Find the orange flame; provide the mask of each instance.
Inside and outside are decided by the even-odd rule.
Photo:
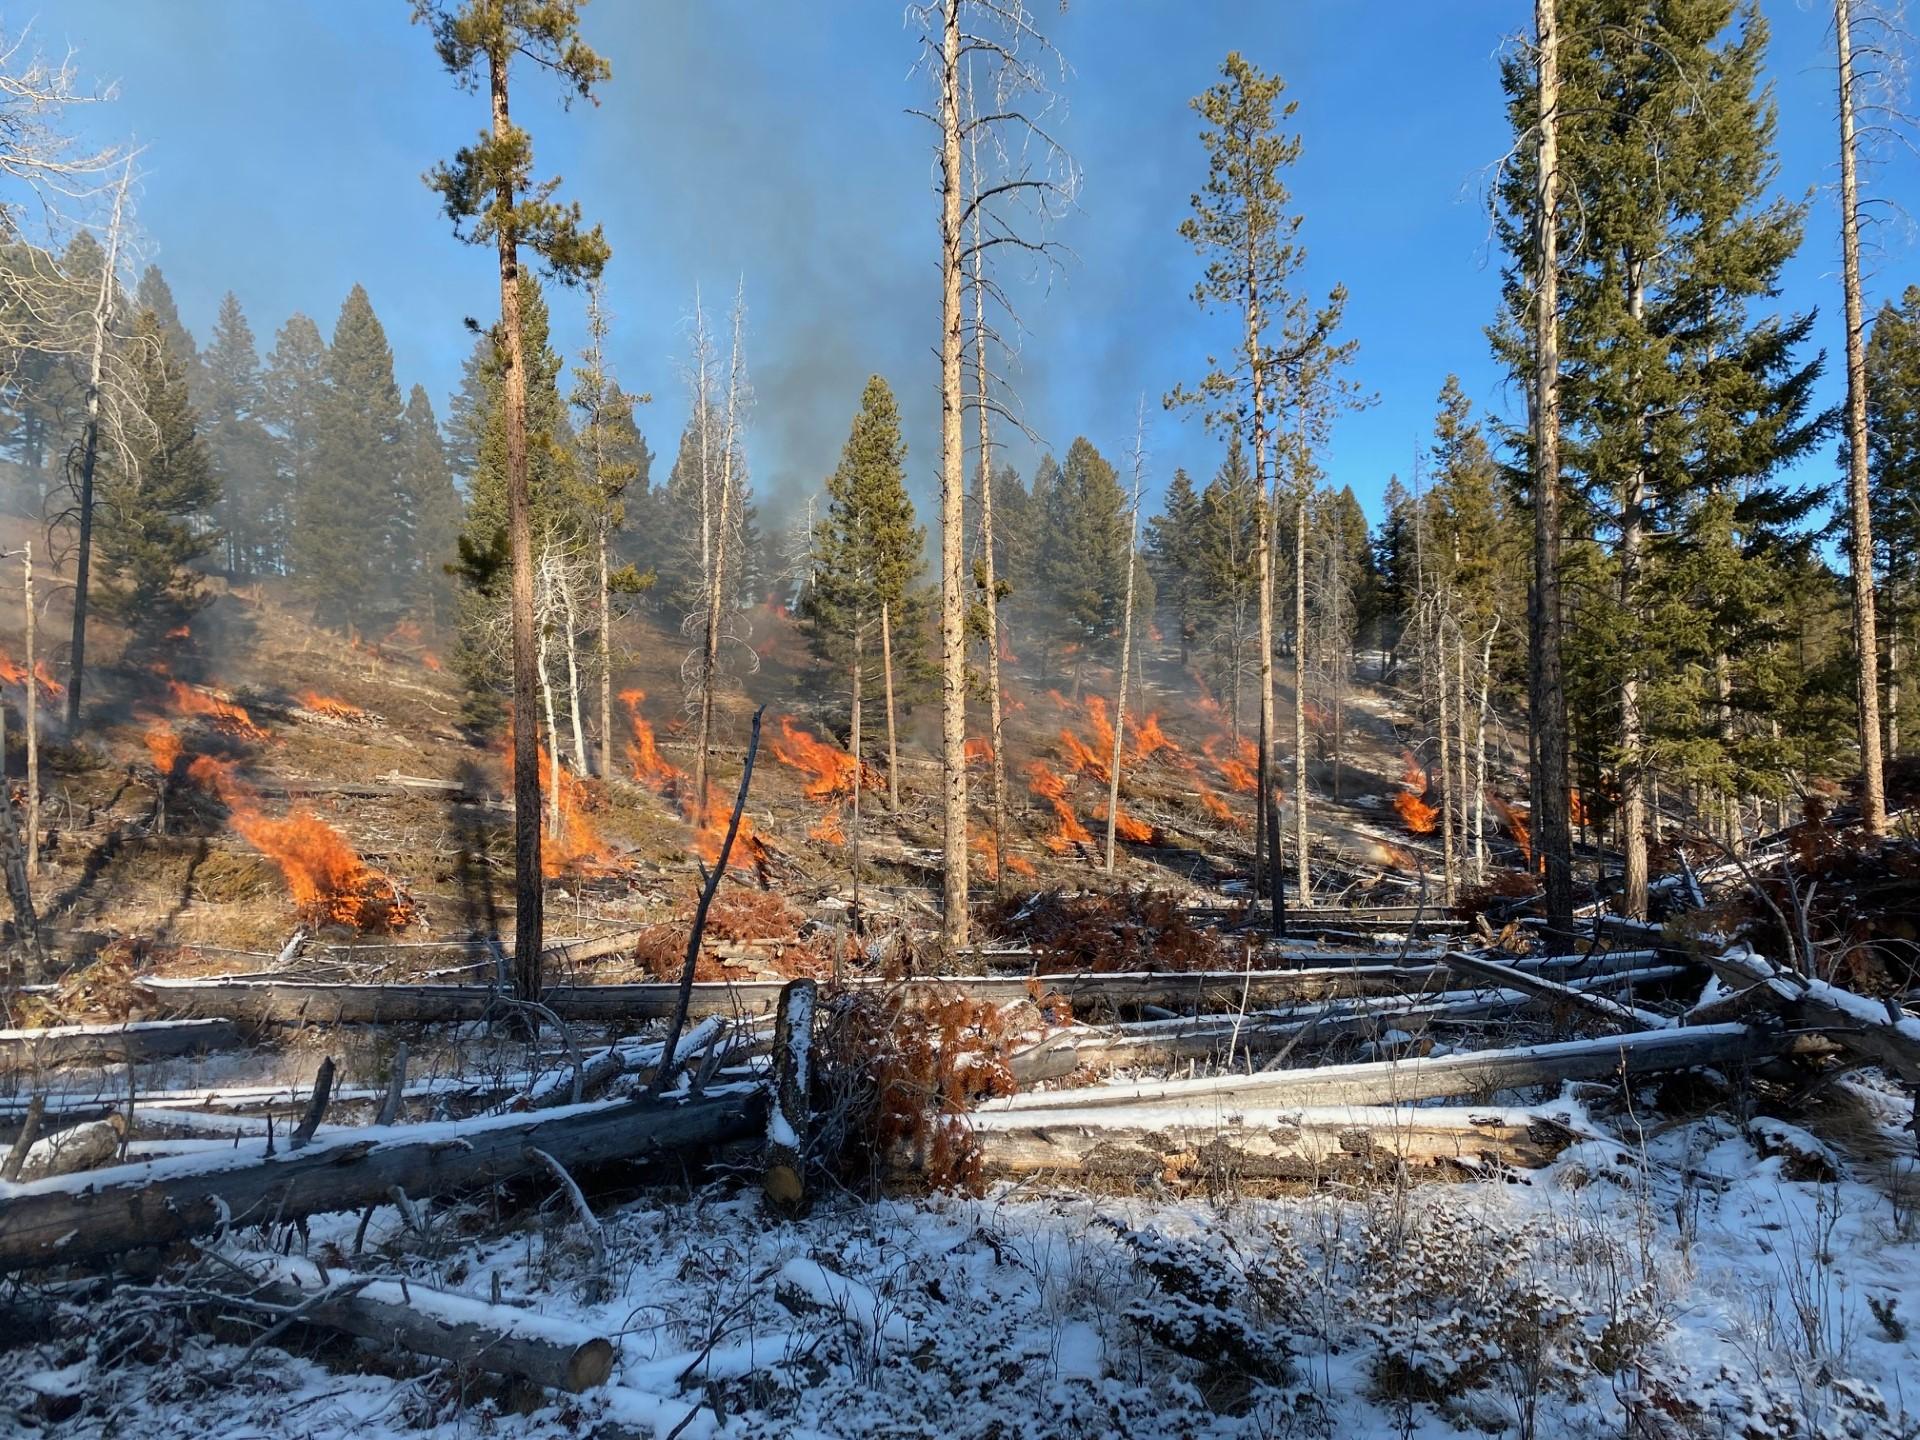
[[[1410,751],[1403,751],[1403,766],[1402,789],[1394,796],[1394,806],[1405,824],[1414,834],[1429,834],[1438,826],[1439,810],[1423,799],[1429,784],[1427,772]]]
[[[149,726],[143,737],[155,768],[162,777],[170,776],[181,756],[183,749],[181,739],[171,726],[162,721],[157,721]]]
[[[1064,727],[1059,732],[1059,738],[1066,758],[1075,769],[1099,781],[1104,782],[1110,777],[1106,760],[1085,744],[1070,730]]]
[[[1575,826],[1584,826],[1588,824],[1588,813],[1579,790],[1575,788],[1569,792],[1570,812],[1570,823]]]
[[[1152,827],[1140,822],[1122,808],[1116,808],[1114,813],[1115,833],[1118,838],[1133,843],[1147,844],[1153,841],[1155,832]],[[1107,817],[1106,807],[1102,806],[1096,813],[1096,818],[1104,821]]]
[[[632,738],[627,747],[627,754],[634,778],[658,790],[684,780],[682,772],[659,755],[654,730],[638,709],[646,694],[636,688],[620,691],[619,699],[629,709]]]
[[[170,640],[186,640],[191,638],[191,630],[189,625],[183,623],[167,631],[164,637]]]
[[[852,795],[857,775],[866,788],[877,788],[878,779],[850,754],[797,728],[790,716],[782,715],[779,719],[781,734],[770,743],[774,755],[782,763],[812,777],[803,789],[807,797],[823,803]]]
[[[32,673],[34,680],[38,682],[43,693],[50,697],[58,697],[65,694],[65,686],[54,678],[44,659],[40,658],[35,661]],[[26,668],[13,660],[4,650],[0,650],[0,681],[10,684],[25,685],[29,676]]]
[[[1050,700],[1060,709],[1067,710],[1072,708],[1071,704],[1063,694],[1057,689],[1049,689],[1047,693]]]
[[[303,706],[312,711],[336,719],[349,721],[367,718],[367,711],[343,700],[318,694],[310,689],[301,693],[300,700]]]
[[[1513,840],[1521,851],[1524,867],[1530,869],[1532,865],[1532,858],[1529,823],[1530,815],[1528,809],[1507,803],[1496,793],[1488,791],[1488,797],[1500,815]]]
[[[1054,833],[1045,838],[1044,842],[1055,854],[1061,854],[1075,844],[1091,844],[1091,837],[1078,820],[1066,797],[1067,782],[1038,760],[1027,763],[1026,772],[1030,789],[1038,796],[1048,801],[1056,815],[1057,827]]]
[[[268,733],[252,721],[247,711],[241,706],[204,693],[176,679],[167,681],[177,713],[205,718],[214,729],[243,740],[266,741]]]
[[[1114,733],[1104,698],[1096,694],[1089,694],[1084,703],[1097,752],[1103,755],[1110,755],[1113,747]]]
[[[1235,755],[1222,756],[1218,748],[1228,740],[1225,735],[1216,735],[1203,742],[1203,752],[1218,768],[1225,783],[1235,792],[1247,794],[1257,794],[1259,789],[1258,774],[1259,752],[1254,742],[1243,739],[1237,742]]]
[[[818,842],[839,846],[845,843],[845,835],[841,825],[839,811],[828,812],[808,831],[809,837]]]
[[[1161,728],[1158,712],[1148,713],[1143,721],[1135,717],[1131,745],[1131,754],[1136,761],[1144,761],[1164,751],[1176,757],[1181,753],[1180,746],[1167,737]]]
[[[731,805],[713,784],[709,783],[700,816],[688,815],[689,822],[696,825],[695,849],[708,865],[717,864],[731,817]],[[747,815],[743,812],[729,858],[729,869],[764,869],[770,857],[768,846],[756,833]]]
[[[991,764],[993,756],[993,748],[990,740],[985,737],[971,737],[964,742],[964,756],[967,764]]]
[[[441,660],[433,652],[423,652],[420,657],[423,664],[430,672],[440,672],[443,668]]]
[[[365,933],[403,929],[412,918],[412,907],[389,876],[366,865],[338,831],[317,817],[297,811],[279,819],[261,812],[258,793],[238,777],[234,763],[203,755],[192,762],[187,773],[194,782],[216,794],[227,807],[234,830],[282,869],[300,914],[312,922],[345,924]]]
[[[556,766],[545,745],[536,745],[543,821],[548,815],[555,798],[554,785],[558,783],[557,823],[549,822],[540,845],[542,874],[550,879],[569,873],[584,875],[605,874],[615,866],[588,813],[593,800],[583,782],[564,766]],[[514,737],[510,724],[505,737],[503,763],[509,788],[512,784]]]

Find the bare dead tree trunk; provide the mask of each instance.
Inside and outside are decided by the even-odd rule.
[[[515,992],[521,1000],[537,1000],[542,988],[543,893],[537,720],[540,683],[534,616],[534,564],[529,493],[525,378],[517,230],[510,222],[496,227],[502,320],[494,348],[504,382],[514,713],[512,770],[515,812]],[[497,144],[511,142],[507,52],[489,49],[489,74],[493,137]],[[516,197],[511,181],[502,181],[496,202],[501,214],[512,215]]]
[[[1559,430],[1558,275],[1558,55],[1557,0],[1535,0],[1538,53],[1538,260],[1534,301],[1535,377],[1533,482],[1534,568],[1529,720],[1537,748],[1534,847],[1545,869],[1547,919],[1552,930],[1565,932],[1572,923],[1572,852],[1569,815],[1567,707],[1562,666],[1559,576],[1561,542]]]
[[[1629,917],[1644,919],[1647,913],[1649,876],[1646,837],[1645,791],[1641,752],[1646,742],[1638,661],[1631,653],[1621,688],[1621,772],[1618,777],[1623,799],[1620,820],[1623,861],[1623,910]],[[1620,595],[1622,606],[1632,613],[1637,603],[1637,587],[1644,544],[1645,475],[1643,461],[1637,458],[1627,479],[1621,510]],[[1645,285],[1641,262],[1629,256],[1629,316],[1637,323],[1644,315]],[[1647,421],[1640,420],[1644,447]]]
[[[1862,769],[1861,821],[1870,834],[1885,834],[1888,828],[1878,707],[1878,659],[1867,441],[1868,427],[1859,243],[1859,204],[1853,100],[1852,0],[1835,0],[1841,154],[1843,266],[1846,323],[1848,491],[1850,526],[1850,557],[1857,673],[1858,734]]]
[[[1312,895],[1309,865],[1308,755],[1306,713],[1307,640],[1306,625],[1306,547],[1310,491],[1304,424],[1299,439],[1301,472],[1296,500],[1296,523],[1294,541],[1294,750],[1294,811],[1296,855],[1295,893],[1303,907]]]
[[[979,442],[978,507],[980,518],[980,565],[983,582],[991,780],[991,808],[994,866],[994,895],[1001,895],[1005,873],[1006,783],[1000,650],[1000,619],[997,588],[988,367],[982,209],[976,204],[974,211],[972,272]],[[977,133],[971,138],[970,157],[976,198],[981,186]]]
[[[897,815],[899,810],[898,764],[894,692],[891,647],[890,604],[883,600],[880,613],[883,683],[885,708],[888,766],[888,802],[890,812]]]
[[[1480,669],[1480,681],[1473,778],[1473,818],[1472,823],[1473,873],[1476,884],[1484,884],[1486,879],[1485,810],[1487,783],[1487,734],[1490,711],[1491,652],[1500,623],[1500,616],[1496,611],[1491,625],[1483,642]]]
[[[849,839],[852,880],[850,923],[855,936],[861,932],[861,793],[863,788],[862,708],[864,619],[856,613],[854,626],[850,734],[850,749],[855,761],[851,802],[851,831]]]
[[[960,98],[961,28],[959,0],[946,0],[941,9],[938,119],[941,132],[940,168],[941,378],[941,567],[943,879],[942,948],[950,957],[966,947],[969,937],[968,892],[968,782],[965,763],[966,657],[965,653],[964,478],[962,331],[963,202],[965,183],[962,162],[962,114]]]
[[[1144,467],[1144,396],[1138,406],[1133,457],[1133,479],[1124,598],[1121,648],[1109,770],[1109,792],[1104,857],[1104,871],[1110,876],[1114,871],[1129,665],[1132,658],[1132,638],[1140,496]]]
[[[1458,838],[1457,873],[1462,884],[1468,870],[1470,848],[1469,823],[1472,791],[1468,758],[1471,717],[1466,663],[1467,645],[1465,634],[1456,622],[1454,650],[1455,676],[1455,705],[1453,734],[1456,751],[1454,768],[1456,821]]]
[[[721,443],[719,486],[713,509],[706,621],[700,670],[701,690],[695,793],[701,810],[698,820],[704,825],[708,758],[713,736],[720,642],[724,623],[724,604],[729,543],[733,526],[735,466],[742,355],[743,296],[736,294],[727,396]]]
[[[597,538],[597,577],[599,624],[597,654],[600,688],[599,699],[600,741],[598,774],[604,778],[613,774],[612,671],[612,650],[610,628],[610,574],[609,559],[610,537],[608,525],[603,520]]]
[[[1437,734],[1440,764],[1440,803],[1439,810],[1443,863],[1443,895],[1446,905],[1452,905],[1456,897],[1457,871],[1455,794],[1449,702],[1451,689],[1448,652],[1446,612],[1443,604],[1436,618],[1434,651],[1438,701]]]
[[[1245,338],[1251,385],[1250,419],[1258,509],[1256,571],[1258,588],[1259,685],[1257,786],[1252,896],[1256,901],[1261,892],[1264,851],[1276,826],[1268,823],[1276,764],[1275,748],[1277,731],[1274,698],[1273,532],[1277,511],[1277,478],[1271,491],[1268,482],[1265,355],[1260,340],[1262,299],[1253,256],[1249,250],[1244,273],[1245,297]],[[1304,874],[1296,878],[1296,895],[1305,898]],[[1279,896],[1270,896],[1274,909],[1278,911]]]
[[[551,835],[558,838],[561,827],[561,756],[550,670],[550,627],[548,614],[536,615],[538,631],[537,663],[548,738],[550,770],[546,817],[547,831]],[[554,582],[550,557],[543,557],[542,568],[549,596]]]
[[[126,194],[131,179],[131,157],[116,188],[107,248],[92,315],[93,334],[85,396],[85,419],[79,451],[78,526],[66,713],[66,723],[70,736],[80,733],[82,695],[85,676],[86,634],[90,608],[90,581],[95,479],[100,439],[101,391],[108,344]]]
[[[26,769],[25,868],[30,881],[38,877],[38,859],[40,796],[38,761],[39,728],[37,714],[37,692],[36,618],[33,576],[32,542],[26,541],[23,548],[24,622],[24,641],[26,676],[24,697]]]
[[[573,591],[573,576],[569,573],[557,573],[556,577],[565,621],[565,654],[568,684],[569,713],[577,770],[583,776],[591,773],[590,755],[586,744],[583,720],[581,681],[577,661],[578,609]],[[554,746],[558,750],[557,735]]]

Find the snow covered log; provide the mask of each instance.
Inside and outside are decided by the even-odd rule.
[[[1069,1174],[1091,1179],[1171,1183],[1241,1180],[1307,1181],[1423,1169],[1480,1170],[1492,1165],[1534,1169],[1548,1164],[1579,1136],[1562,1121],[1531,1111],[1363,1107],[1316,1110],[1261,1108],[1224,1114],[1215,1106],[1091,1108],[982,1114],[974,1116],[972,1136],[988,1175]]]
[[[792,1217],[806,1207],[806,1140],[812,1129],[811,1104],[812,1046],[818,987],[811,979],[789,981],[779,1003],[773,1044],[774,1080],[769,1116],[763,1194],[774,1212]]]
[[[1237,1054],[1271,1054],[1297,1039],[1323,1043],[1340,1036],[1399,1030],[1417,1034],[1434,1023],[1522,1012],[1541,1004],[1530,989],[1515,988],[1484,991],[1449,991],[1425,997],[1388,997],[1376,1000],[1332,1001],[1309,1009],[1282,1014],[1216,1015],[1111,1027],[1074,1027],[1057,1032],[1007,1057],[1014,1080],[1022,1086],[1068,1076],[1082,1067],[1111,1068],[1216,1057],[1231,1048]],[[1656,966],[1575,980],[1562,988],[1584,997],[1595,991],[1658,983],[1686,973],[1686,966]]]
[[[42,1028],[0,1030],[0,1073],[13,1073],[69,1064],[115,1065],[232,1048],[238,1044],[238,1032],[230,1019],[220,1018],[148,1021],[98,1025],[74,1025]]]
[[[1907,1014],[1897,1003],[1874,1000],[1823,981],[1780,968],[1746,946],[1705,955],[1705,961],[1722,982],[1741,991],[1764,986],[1754,994],[1801,1024],[1820,1030],[1853,1054],[1888,1069],[1909,1085],[1920,1085],[1920,1019]]]
[[[1446,1097],[1488,1095],[1506,1089],[1709,1066],[1735,1065],[1777,1053],[1789,1043],[1783,1034],[1757,1027],[1732,1024],[1656,1031],[1535,1046],[1389,1061],[1023,1094],[987,1103],[981,1113],[1009,1110],[1060,1110],[1096,1106],[1238,1102],[1258,1106],[1388,1105]]]
[[[611,1374],[616,1348],[604,1335],[579,1325],[408,1281],[374,1280],[354,1291],[317,1299],[329,1286],[312,1265],[275,1258],[269,1260],[275,1278],[245,1292],[248,1299],[300,1310],[301,1322],[499,1375],[529,1380],[547,1388],[576,1394],[605,1384]]]
[[[114,1157],[129,1132],[129,1123],[123,1115],[112,1114],[101,1120],[86,1122],[46,1135],[32,1143],[25,1153],[19,1174],[22,1183],[91,1170]]]
[[[1354,996],[1397,995],[1445,989],[1452,973],[1444,964],[1337,964],[1301,969],[929,977],[905,981],[854,979],[848,985],[910,992],[954,990],[986,1003],[1006,1004],[1029,998],[1033,984],[1066,997],[1076,1008],[1116,1011],[1150,1004],[1176,1009],[1253,1008]],[[153,1006],[174,1014],[219,1014],[244,1023],[419,1023],[480,1021],[500,1012],[494,986],[475,985],[331,983],[269,978],[218,977],[203,979],[144,978],[135,983]],[[541,1001],[566,1021],[613,1024],[671,1016],[680,988],[669,982],[594,986],[550,986]],[[772,1014],[785,980],[697,982],[691,988],[688,1016]],[[1519,962],[1528,972],[1553,975],[1610,973],[1651,962],[1652,952],[1634,951],[1592,956],[1570,955]]]
[[[1549,976],[1532,974],[1512,965],[1462,951],[1447,951],[1442,962],[1461,976],[1513,990],[1521,990],[1546,1003],[1583,1012],[1602,1022],[1624,1030],[1659,1028],[1667,1024],[1666,1018],[1563,983]]]
[[[265,1155],[258,1143],[244,1142],[232,1150],[181,1155],[0,1189],[0,1272],[96,1258],[137,1247],[160,1246],[222,1228],[384,1204],[396,1186],[415,1198],[453,1192],[517,1175],[543,1164],[528,1152],[542,1150],[570,1167],[631,1160],[755,1136],[765,1124],[765,1099],[760,1087],[747,1087],[690,1102],[610,1101],[541,1112],[435,1123],[322,1131],[304,1149]]]

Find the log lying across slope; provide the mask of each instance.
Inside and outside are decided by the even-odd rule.
[[[1749,948],[1743,947],[1706,955],[1705,960],[1723,982],[1738,989],[1749,988],[1794,1020],[1826,1033],[1841,1046],[1864,1059],[1884,1066],[1909,1085],[1920,1085],[1920,1021],[1889,1002],[1876,1001],[1828,983],[1779,968]]]
[[[144,1021],[121,1024],[60,1026],[37,1029],[0,1029],[0,1073],[70,1064],[104,1065],[146,1061],[229,1048],[239,1041],[234,1025],[224,1017],[186,1020]]]
[[[1223,1114],[1214,1106],[1109,1107],[984,1113],[974,1117],[972,1135],[988,1175],[1064,1174],[1117,1181],[1314,1180],[1411,1168],[1450,1168],[1468,1172],[1493,1164],[1529,1169],[1547,1165],[1579,1136],[1563,1121],[1530,1111],[1360,1107],[1313,1110],[1262,1108]]]
[[[1409,994],[1445,988],[1452,972],[1444,965],[1381,963],[1278,970],[930,977],[906,981],[856,980],[849,983],[906,991],[958,990],[988,1003],[1011,1003],[1030,997],[1034,985],[1067,998],[1077,1009],[1170,1008],[1270,1008],[1277,1005],[1356,996]],[[329,983],[281,977],[213,979],[144,979],[136,983],[149,1003],[172,1014],[222,1016],[250,1023],[406,1023],[478,1021],[497,1013],[498,990],[492,986]],[[553,986],[543,993],[542,1002],[568,1021],[611,1023],[667,1018],[673,1013],[678,985],[645,983],[596,986]],[[703,981],[692,986],[689,1016],[772,1014],[785,981]],[[1611,973],[1649,963],[1654,952],[1642,950],[1590,956],[1562,956],[1516,962],[1526,973],[1554,975]]]
[[[1655,1031],[1526,1047],[1389,1061],[1023,1094],[986,1104],[980,1112],[1061,1110],[1152,1103],[1275,1106],[1387,1105],[1431,1099],[1486,1094],[1512,1088],[1706,1066],[1734,1065],[1777,1053],[1788,1045],[1787,1036],[1741,1023]]]
[[[568,1167],[623,1160],[743,1138],[765,1127],[765,1099],[757,1086],[685,1103],[626,1100],[462,1121],[320,1132],[306,1148],[266,1156],[258,1143],[246,1142],[232,1151],[193,1153],[0,1189],[0,1272],[94,1258],[141,1246],[158,1246],[225,1227],[384,1204],[397,1186],[411,1197],[447,1193],[518,1174],[544,1164],[530,1153],[543,1150]]]

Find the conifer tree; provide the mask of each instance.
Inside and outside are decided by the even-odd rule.
[[[1117,644],[1123,608],[1128,547],[1127,500],[1116,470],[1083,435],[1072,442],[1057,482],[1049,487],[1044,503],[1044,536],[1038,558],[1039,578],[1050,618],[1045,634],[1052,645],[1071,656],[1077,685],[1085,659],[1106,656]]]
[[[538,700],[526,373],[522,329],[521,246],[531,248],[553,277],[567,284],[599,275],[609,254],[599,228],[583,229],[578,205],[562,206],[552,199],[559,182],[533,179],[531,138],[510,117],[510,74],[515,57],[528,59],[562,80],[569,97],[592,98],[595,85],[607,78],[611,67],[579,37],[578,0],[414,0],[414,20],[430,24],[439,58],[463,90],[476,88],[475,70],[485,72],[491,123],[478,139],[428,176],[457,229],[471,225],[470,242],[496,248],[502,320],[492,336],[502,389],[514,705],[521,722],[514,729],[515,870],[516,874],[515,986],[522,999],[536,999],[541,989],[542,890],[538,740],[533,718]]]
[[[1198,638],[1199,620],[1206,598],[1196,558],[1202,507],[1200,497],[1185,469],[1177,467],[1164,495],[1162,513],[1149,521],[1146,547],[1159,601],[1175,629],[1182,668],[1190,662],[1191,647]]]
[[[1910,660],[1914,643],[1914,622],[1920,614],[1920,287],[1908,286],[1898,303],[1886,301],[1877,314],[1865,352],[1873,535],[1883,560],[1884,586],[1882,604],[1886,642],[1884,726],[1886,759],[1890,762],[1900,754],[1903,663]]]
[[[134,313],[152,312],[159,332],[166,338],[170,353],[179,365],[188,387],[189,401],[198,403],[202,378],[200,372],[201,357],[194,338],[181,319],[171,287],[157,265],[149,264],[141,275],[134,294]]]
[[[448,569],[456,557],[463,512],[462,501],[454,485],[444,443],[430,399],[424,387],[416,384],[411,389],[401,425],[396,541],[392,553],[394,565],[390,581],[394,595],[409,607],[418,609],[437,625],[451,610],[454,592]]]
[[[219,536],[206,522],[219,497],[219,484],[188,393],[184,364],[174,355],[158,316],[143,310],[136,321],[130,343],[131,397],[141,421],[103,455],[96,531],[99,579],[93,603],[146,635],[170,628],[193,604],[199,580],[186,566],[212,550]]]
[[[924,567],[925,527],[918,525],[905,485],[905,445],[894,395],[883,376],[869,377],[837,467],[827,481],[828,511],[817,527],[812,584],[803,619],[813,654],[836,671],[849,672],[859,663],[863,690],[870,673],[889,698],[887,720],[889,773],[897,772],[896,719],[892,712],[894,670],[923,681],[929,674],[925,597],[916,584]],[[889,785],[893,804],[897,808],[897,787]]]
[[[1226,693],[1231,736],[1237,743],[1241,734],[1244,689],[1258,674],[1258,551],[1263,507],[1237,433],[1230,438],[1226,456],[1200,497],[1193,557],[1201,597],[1200,623],[1207,676],[1215,693]]]
[[[236,296],[230,291],[223,298],[210,342],[202,358],[206,438],[221,488],[220,521],[224,539],[225,565],[230,574],[243,578],[271,567],[278,542],[274,534],[279,480],[274,467],[273,441],[262,419],[266,401],[253,334]]]
[[[312,467],[300,486],[289,550],[294,579],[322,624],[367,627],[379,622],[391,605],[396,543],[405,543],[397,514],[403,409],[386,334],[363,287],[356,284],[341,308],[327,356],[326,385],[318,401]]]
[[[276,572],[285,573],[290,569],[291,534],[299,509],[299,492],[312,470],[320,432],[320,414],[326,390],[327,345],[315,322],[297,311],[280,327],[262,377],[262,415],[273,439],[276,482],[267,521],[270,538],[269,564]]]

